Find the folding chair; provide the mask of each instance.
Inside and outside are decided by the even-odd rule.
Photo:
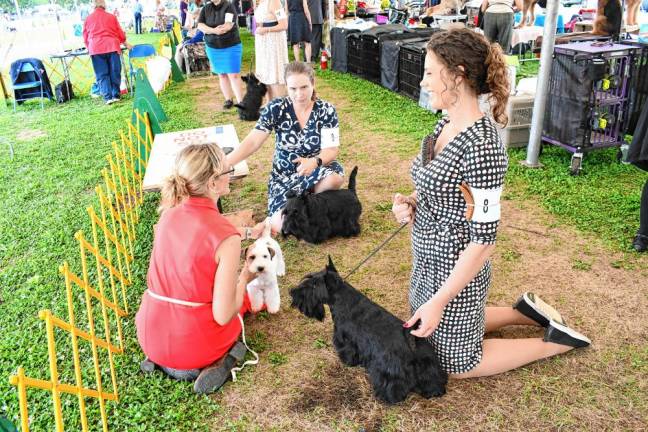
[[[131,94],[133,94],[134,81],[137,68],[145,67],[144,59],[151,57],[156,55],[156,51],[154,46],[150,44],[139,44],[133,46],[129,51],[129,74],[130,78]]]
[[[14,112],[16,112],[16,108],[17,102],[21,102],[30,99],[38,97],[41,99],[41,109],[44,109],[43,99],[45,98],[44,86],[41,71],[36,70],[30,63],[24,62],[21,66],[16,79],[12,84],[14,92],[13,105]],[[20,90],[20,98],[17,93],[16,90]]]

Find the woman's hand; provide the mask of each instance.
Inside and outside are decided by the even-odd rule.
[[[439,324],[442,317],[445,306],[445,304],[439,300],[436,296],[429,300],[416,310],[414,314],[408,321],[403,324],[403,327],[408,328],[413,326],[416,322],[420,320],[420,324],[417,329],[411,331],[410,333],[414,336],[421,337],[421,338],[430,336],[435,331]]]
[[[265,27],[260,26],[262,27],[256,27],[255,34],[257,34],[262,35],[268,33],[268,29]]]
[[[244,257],[244,262],[243,267],[239,276],[239,281],[244,283],[247,286],[252,280],[257,279],[255,278],[259,275],[256,273],[252,273],[249,269],[246,257]]]
[[[413,198],[396,193],[393,200],[392,211],[398,223],[412,223],[414,219],[415,209],[415,202]]]
[[[317,160],[314,158],[303,158],[299,157],[291,162],[298,164],[296,171],[300,176],[309,176],[317,167]]]

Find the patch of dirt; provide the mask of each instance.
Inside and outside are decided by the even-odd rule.
[[[27,141],[32,140],[38,138],[47,136],[47,135],[44,131],[35,129],[30,129],[28,130],[24,130],[18,133],[16,137],[17,140],[22,141]]]
[[[648,257],[637,258],[637,271],[615,267],[624,254],[608,252],[599,240],[580,234],[548,214],[535,201],[505,200],[496,251],[493,260],[493,280],[488,299],[489,305],[511,305],[523,291],[533,291],[562,312],[568,323],[593,339],[593,347],[535,363],[495,377],[469,380],[451,380],[444,398],[426,400],[414,394],[397,406],[387,406],[375,400],[363,369],[345,367],[340,363],[331,344],[332,324],[329,313],[323,322],[309,320],[290,307],[289,289],[297,284],[304,274],[321,269],[330,253],[340,273],[350,270],[397,227],[390,212],[392,194],[412,190],[408,167],[415,154],[400,158],[392,149],[407,143],[399,135],[373,132],[370,125],[361,121],[352,102],[324,82],[318,82],[318,95],[336,105],[340,116],[342,143],[340,160],[347,170],[359,165],[358,189],[363,208],[361,237],[350,239],[338,239],[316,246],[280,238],[289,273],[281,280],[282,310],[275,316],[246,318],[246,333],[260,335],[264,341],[259,364],[245,369],[236,383],[230,383],[214,396],[220,407],[213,420],[212,430],[225,430],[234,422],[238,430],[356,431],[361,430],[406,431],[433,430],[641,430],[648,424],[648,330],[646,282],[648,275]],[[410,314],[407,297],[411,259],[409,235],[405,230],[361,268],[350,280],[354,286],[404,320]],[[274,147],[270,138],[258,152],[248,159],[251,175],[232,184],[232,192],[225,200],[226,211],[254,208],[256,221],[263,218],[266,202],[266,184]],[[235,110],[222,112],[222,99],[216,77],[191,79],[187,84],[196,90],[196,111],[207,125],[234,123],[241,141],[255,124],[239,121]],[[542,331],[529,327],[509,327],[488,337],[542,337]],[[287,360],[282,364],[271,363],[278,353]]]

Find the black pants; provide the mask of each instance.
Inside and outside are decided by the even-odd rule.
[[[640,205],[640,225],[639,229],[638,234],[648,236],[648,179],[643,188]]]
[[[311,32],[311,57],[310,62],[319,62],[319,54],[322,47],[322,24],[313,24]]]
[[[134,14],[134,18],[135,30],[136,34],[142,34],[142,14],[137,12]]]

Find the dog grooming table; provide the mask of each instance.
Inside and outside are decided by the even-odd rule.
[[[233,124],[228,124],[167,133],[157,134],[155,137],[143,183],[143,190],[148,191],[156,191],[161,189],[164,179],[172,174],[177,154],[185,147],[192,144],[202,144],[215,143],[227,153],[239,147],[239,140]],[[240,178],[250,173],[246,160],[235,165],[231,178]]]

